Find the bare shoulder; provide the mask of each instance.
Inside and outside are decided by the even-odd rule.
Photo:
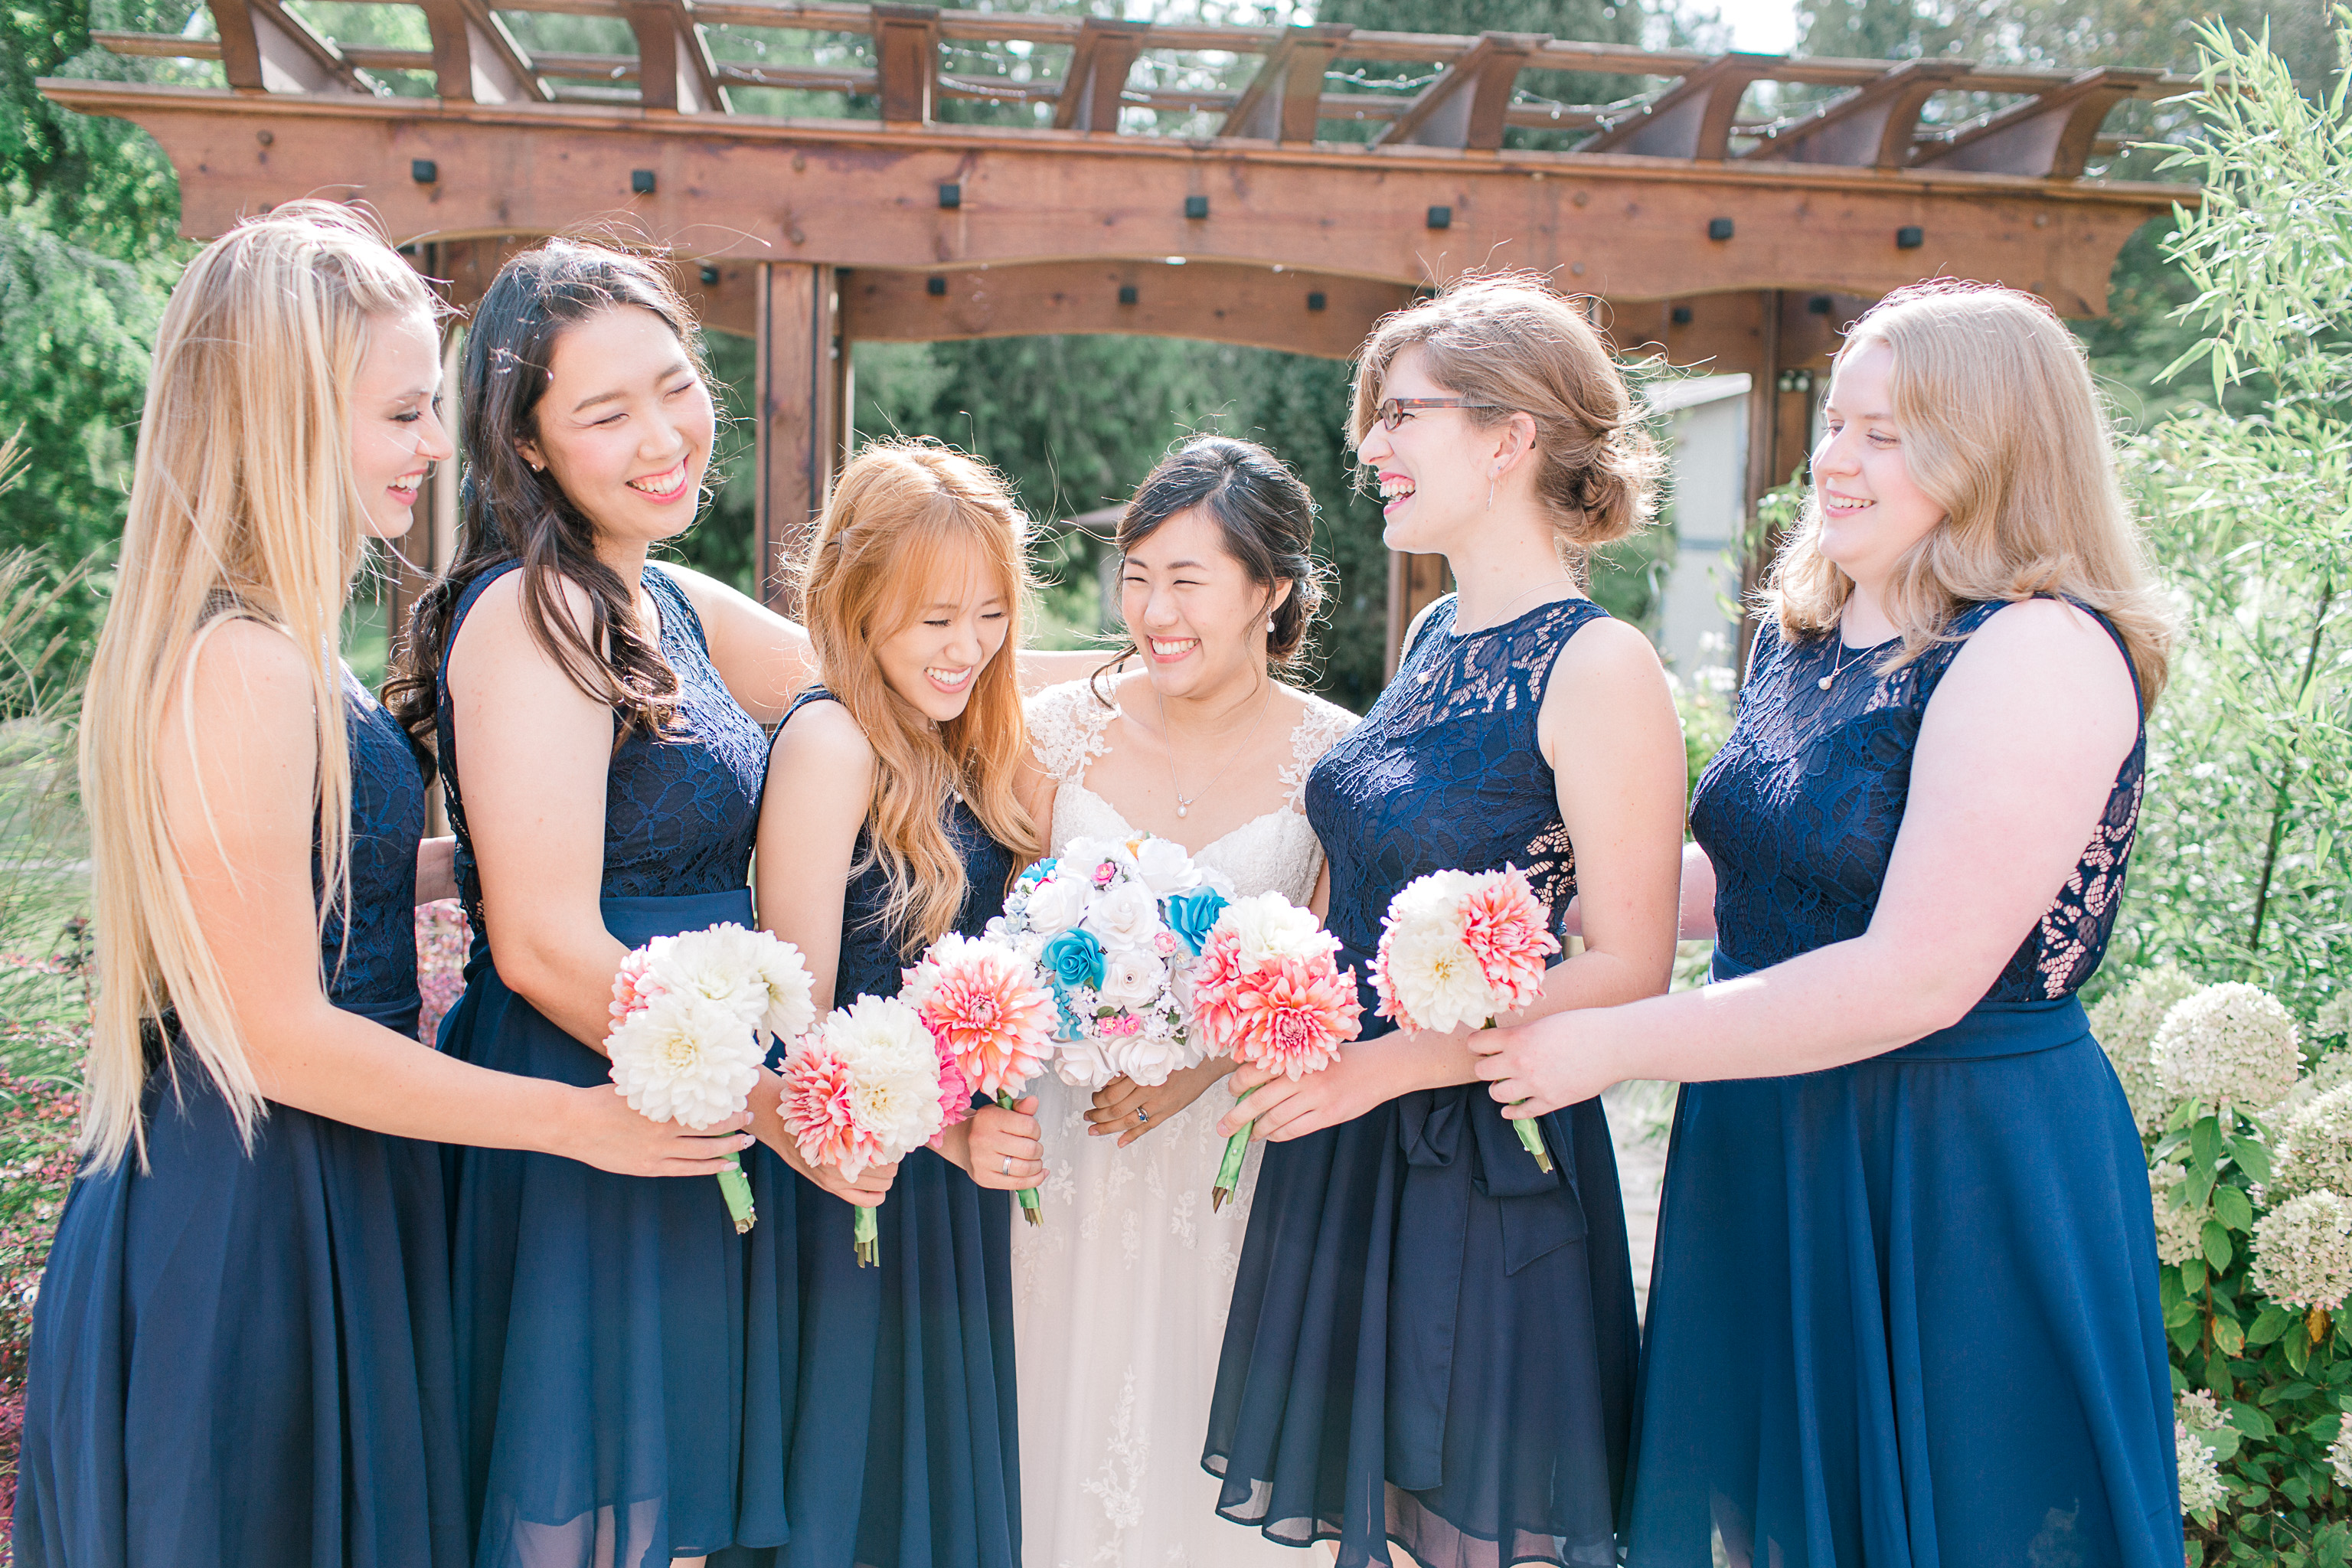
[[[1963,672],[2030,674],[2043,681],[2054,674],[2091,681],[2130,684],[2128,666],[2115,638],[2095,616],[2075,605],[2058,599],[2038,598],[2014,602],[1991,614],[1954,657],[1951,678],[1959,678]]]
[[[1663,666],[1647,637],[1633,625],[1610,616],[1594,617],[1574,632],[1556,659],[1542,699],[1547,716],[1570,712],[1585,715],[1631,703],[1645,706],[1656,701],[1672,702]]]
[[[198,634],[184,689],[201,730],[215,723],[237,726],[299,726],[306,736],[310,732],[312,695],[310,671],[292,637],[284,628],[238,615],[213,621]],[[179,707],[180,694],[174,694],[172,708]]]
[[[794,764],[865,771],[873,768],[876,753],[862,728],[845,707],[835,700],[820,700],[803,702],[784,721],[776,738],[775,753],[780,760],[789,757]]]

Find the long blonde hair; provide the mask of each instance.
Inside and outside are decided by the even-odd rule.
[[[248,1145],[263,1105],[221,969],[190,896],[154,760],[162,744],[195,745],[190,701],[198,642],[223,617],[247,617],[283,629],[306,662],[315,719],[317,846],[323,874],[320,921],[348,902],[351,782],[338,642],[341,612],[362,555],[364,507],[351,451],[351,396],[374,319],[434,307],[426,288],[364,215],[330,202],[299,200],[241,225],[201,252],[174,288],[161,324],[142,416],[116,588],[95,654],[80,741],[81,787],[90,825],[99,984],[87,1070],[81,1146],[104,1167],[145,1146],[139,1106],[147,1068],[142,1033],[173,1011],[193,1055],[218,1088]],[[176,698],[185,728],[167,738],[163,718]]]
[[[1938,279],[1890,293],[1847,333],[1837,363],[1882,342],[1892,352],[1891,392],[1909,479],[1947,514],[1899,560],[1882,605],[1905,639],[1884,668],[1895,669],[1926,653],[1961,607],[1970,603],[2054,595],[2075,600],[2108,617],[2130,655],[2144,703],[2153,703],[2167,680],[2172,621],[2148,572],[2143,544],[2117,480],[2111,430],[2080,344],[2042,301],[2011,289]],[[1787,638],[1834,628],[1854,587],[1851,577],[1820,553],[1821,509],[1816,489],[1778,558],[1764,601]]]
[[[968,890],[965,868],[941,823],[941,806],[951,791],[961,792],[983,826],[1024,865],[1043,850],[1042,835],[1014,795],[1013,783],[1028,744],[1014,668],[1029,586],[1024,552],[1025,519],[1001,478],[976,459],[927,439],[870,443],[844,467],[801,567],[803,613],[825,687],[849,710],[876,752],[877,766],[868,819],[869,859],[884,866],[890,889],[882,920],[908,932],[908,952],[933,942],[952,927]],[[964,552],[976,552],[1008,606],[1007,637],[1002,650],[979,671],[963,713],[937,726],[889,685],[874,654],[876,645],[913,623],[934,576]]]

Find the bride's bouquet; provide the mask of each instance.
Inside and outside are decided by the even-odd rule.
[[[633,1108],[655,1121],[671,1121],[698,1131],[740,1111],[757,1083],[771,1035],[790,1043],[807,1029],[814,1019],[812,979],[796,947],[769,933],[725,922],[701,931],[656,938],[625,954],[615,975],[606,1049],[615,1089]],[[751,1188],[739,1163],[718,1176],[737,1233],[751,1230],[756,1219]]]
[[[944,1126],[968,1119],[975,1091],[1011,1110],[1019,1091],[1052,1054],[1055,1003],[1037,982],[1033,965],[1004,943],[950,932],[930,947],[915,967],[905,971],[900,1000],[916,1010],[935,1042],[940,1064]],[[1022,1189],[1017,1195],[1027,1223],[1041,1224],[1040,1201],[1034,1189]]]
[[[835,1011],[789,1049],[779,1113],[806,1162],[834,1166],[853,1181],[872,1164],[891,1164],[926,1144],[946,1123],[940,1054],[920,1016],[902,1000],[866,995]],[[857,1266],[878,1266],[877,1228],[874,1208],[856,1207],[853,1232]]]
[[[1335,1061],[1340,1046],[1360,1034],[1360,1009],[1353,971],[1342,973],[1336,965],[1339,941],[1321,929],[1315,917],[1273,891],[1235,900],[1225,908],[1208,934],[1192,984],[1193,1028],[1205,1051],[1297,1079]],[[1213,1213],[1237,1189],[1251,1132],[1246,1127],[1230,1136],[1213,1191]]]
[[[1475,874],[1457,869],[1440,870],[1417,879],[1397,892],[1387,911],[1373,968],[1379,1016],[1395,1019],[1404,1029],[1445,1031],[1468,1024],[1492,1028],[1497,1016],[1531,1005],[1542,995],[1547,959],[1561,950],[1548,926],[1548,912],[1521,871],[1507,864],[1502,869]],[[1510,1118],[1520,1141],[1546,1173],[1554,1167],[1533,1119]]]
[[[1036,966],[1055,1000],[1057,1017],[1055,1072],[1066,1084],[1093,1091],[1120,1075],[1149,1088],[1204,1058],[1191,1031],[1187,973],[1230,893],[1228,889],[1196,867],[1180,845],[1146,836],[1132,841],[1074,838],[1057,858],[1041,860],[1024,870],[986,933]]]

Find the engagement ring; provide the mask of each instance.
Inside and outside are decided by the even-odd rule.
[[[1139,1124],[1149,1123],[1150,1114],[1148,1110],[1139,1107],[1135,1115]]]

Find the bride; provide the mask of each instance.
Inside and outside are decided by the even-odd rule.
[[[1045,1164],[1044,1227],[1013,1227],[1024,1559],[1030,1568],[1207,1568],[1255,1562],[1297,1568],[1296,1557],[1215,1516],[1218,1483],[1200,1468],[1214,1373],[1262,1145],[1254,1142],[1235,1202],[1213,1214],[1208,1198],[1224,1142],[1214,1127],[1230,1104],[1222,1089],[1195,1103],[1234,1068],[1221,1058],[1148,1089],[1118,1077],[1092,1095],[1046,1076],[1037,1087]],[[1188,443],[1145,479],[1120,523],[1122,611],[1134,643],[1110,672],[1045,689],[1030,701],[1029,726],[1039,769],[1028,802],[1034,820],[1049,823],[1052,854],[1076,837],[1165,837],[1247,894],[1276,890],[1322,913],[1325,857],[1300,809],[1300,790],[1315,761],[1356,721],[1353,714],[1272,678],[1297,663],[1320,593],[1308,490],[1271,453],[1249,442],[1209,436]]]

